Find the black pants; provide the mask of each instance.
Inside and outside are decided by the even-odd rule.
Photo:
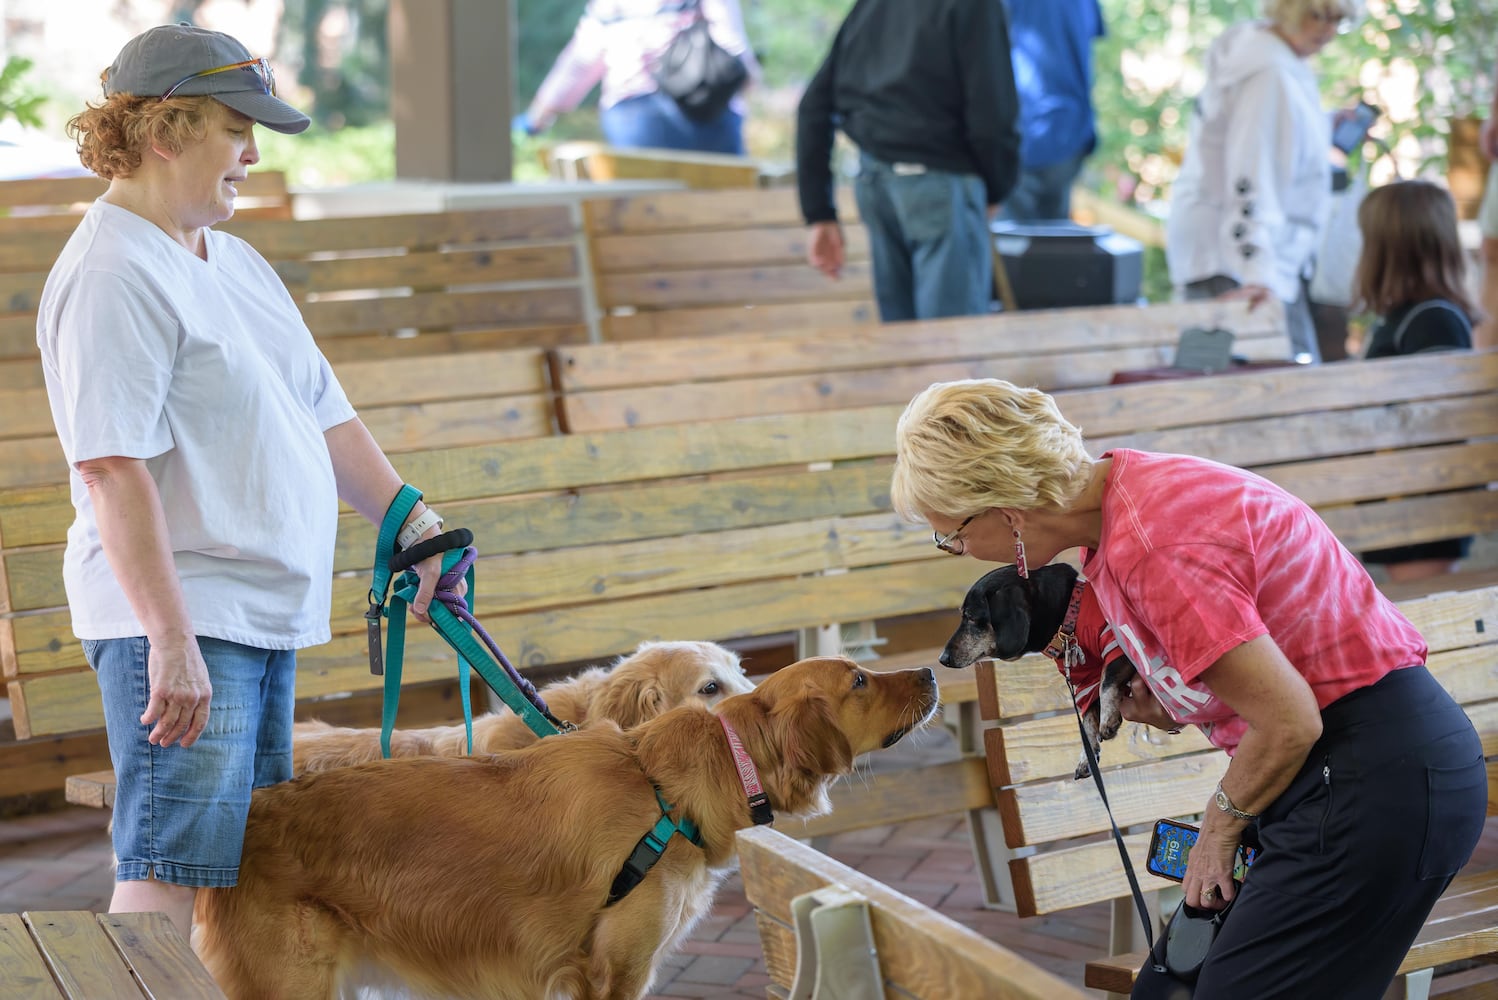
[[[1472,853],[1484,828],[1487,796],[1486,773],[1480,740],[1463,710],[1422,666],[1394,671],[1375,684],[1336,701],[1323,712],[1324,733],[1291,785],[1260,817],[1262,849],[1207,960],[1194,993],[1199,1000],[1303,1000],[1375,1000],[1383,994],[1438,897]]]

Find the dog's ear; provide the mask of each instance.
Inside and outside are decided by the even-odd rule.
[[[851,746],[839,727],[831,701],[821,694],[806,692],[795,697],[782,700],[769,707],[764,731],[771,745],[753,754],[756,760],[773,762],[766,783],[776,809],[801,815],[818,815],[829,811],[831,806],[826,794],[828,778],[851,771],[854,754]]]
[[[1031,623],[1030,596],[1022,581],[1017,579],[997,586],[988,593],[988,611],[996,648],[996,656],[1001,659],[1013,659],[1026,652]]]
[[[661,685],[656,671],[617,670],[605,680],[594,701],[589,716],[590,720],[601,718],[612,720],[625,730],[660,716],[669,706],[669,694]]]

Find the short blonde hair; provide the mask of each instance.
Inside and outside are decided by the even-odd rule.
[[[996,379],[978,379],[933,384],[914,398],[903,413],[896,428],[896,460],[891,487],[891,503],[902,516],[917,521],[934,514],[957,520],[991,508],[1064,510],[1077,500],[1090,481],[1094,460],[1085,447],[1080,429],[1064,418],[1051,395]]]
[[[165,101],[155,97],[115,94],[96,105],[90,104],[67,123],[67,133],[77,144],[80,160],[85,167],[106,180],[129,176],[137,170],[147,149],[155,145],[178,153],[190,143],[205,140],[211,122],[227,109],[212,98],[204,96],[173,97]]]
[[[1309,16],[1317,13],[1330,15],[1339,19],[1355,19],[1363,13],[1362,0],[1264,0],[1263,13],[1267,19],[1283,27],[1296,28]]]

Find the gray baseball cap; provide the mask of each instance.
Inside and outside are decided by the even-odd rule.
[[[303,132],[310,124],[310,118],[274,95],[270,68],[266,60],[256,60],[240,42],[231,36],[182,23],[151,28],[128,41],[106,73],[105,95],[123,93],[138,96],[209,96],[277,132],[292,134]]]

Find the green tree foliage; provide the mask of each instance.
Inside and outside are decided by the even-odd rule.
[[[0,71],[0,122],[12,117],[23,125],[34,128],[42,128],[41,108],[46,102],[45,98],[33,90],[27,78],[35,65],[32,61],[23,57],[13,56],[6,59]]]

